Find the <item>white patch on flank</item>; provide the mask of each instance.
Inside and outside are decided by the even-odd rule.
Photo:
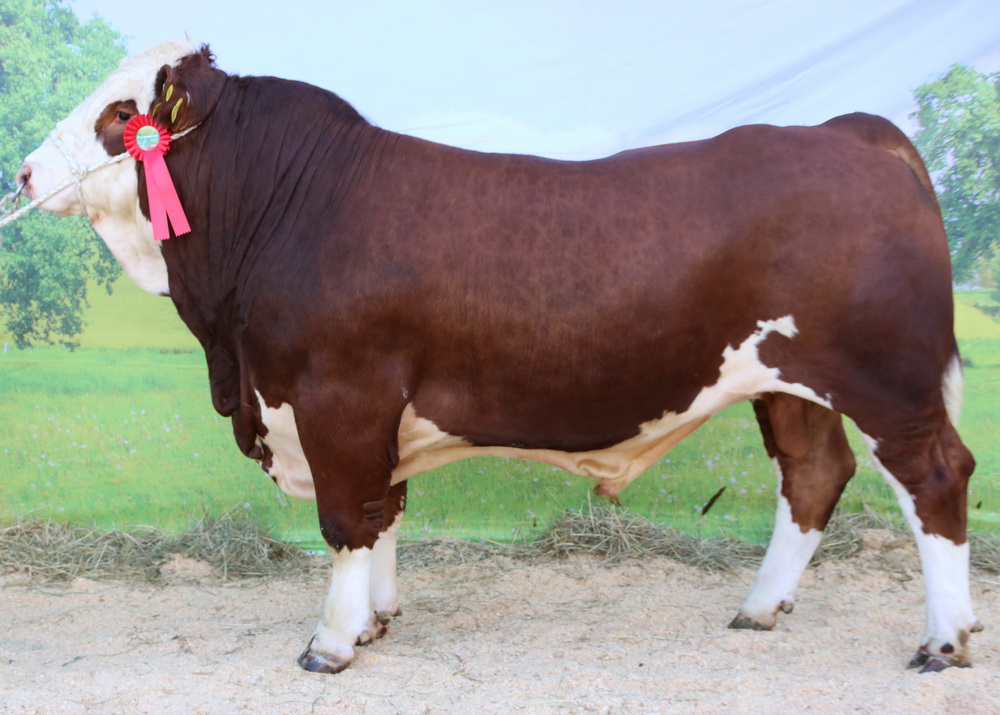
[[[475,456],[507,456],[550,464],[574,473],[593,478],[599,482],[602,493],[609,495],[617,494],[639,475],[713,415],[732,404],[765,392],[785,392],[831,408],[829,399],[820,397],[809,387],[780,380],[780,370],[762,365],[758,352],[759,344],[773,332],[792,339],[797,332],[793,317],[789,315],[775,320],[757,322],[757,329],[736,348],[725,347],[718,382],[700,392],[684,413],[666,413],[663,417],[640,425],[638,435],[607,449],[572,453],[543,449],[528,449],[498,446],[475,447],[459,437],[445,433],[432,422],[418,415],[411,402],[405,407],[398,431],[399,463],[393,473],[393,484],[442,465]]]
[[[311,650],[321,653],[334,655],[347,662],[354,658],[354,646],[359,637],[374,638],[374,612],[372,608],[370,595],[372,563],[372,550],[367,548],[352,550],[345,548],[331,553],[333,567],[330,586],[324,608],[323,617],[317,629]]]
[[[960,358],[956,353],[950,360],[943,379],[942,390],[944,402],[952,425],[957,427],[959,420],[963,399],[964,378]]]
[[[40,208],[61,215],[87,215],[100,235],[130,278],[142,289],[157,294],[166,294],[168,290],[166,267],[157,244],[152,237],[151,223],[140,213],[138,202],[138,183],[133,159],[128,158],[118,163],[87,172],[107,160],[109,156],[94,131],[96,120],[109,104],[134,99],[140,112],[147,112],[154,97],[154,85],[157,72],[164,64],[176,65],[181,58],[196,51],[196,45],[189,41],[164,43],[138,56],[124,59],[119,66],[88,98],[57,125],[53,132],[65,149],[61,151],[50,136],[23,163],[31,169],[30,191],[33,197],[45,195],[73,177],[83,174],[78,185],[68,187],[41,204]]]
[[[384,532],[380,534],[373,548],[371,579],[371,600],[372,608],[375,613],[386,613],[392,616],[399,611],[398,592],[396,574],[396,557],[397,535],[401,525],[402,513],[396,515],[392,525]]]
[[[812,529],[804,533],[793,520],[789,502],[781,493],[783,475],[777,460],[772,460],[777,477],[778,503],[773,534],[753,587],[740,609],[742,615],[748,616],[762,625],[771,626],[775,623],[777,611],[784,606],[790,608],[794,603],[794,595],[801,576],[820,542],[823,533],[819,530]]]
[[[957,640],[959,631],[969,631],[977,621],[973,612],[969,583],[969,542],[959,545],[943,536],[925,533],[923,523],[917,514],[914,497],[898,479],[877,458],[878,441],[861,432],[863,439],[875,464],[885,480],[895,492],[902,511],[914,535],[920,557],[925,584],[927,627],[925,642],[933,649],[950,642],[957,650],[960,646]]]
[[[278,486],[288,495],[300,499],[315,500],[315,488],[310,468],[303,451],[296,424],[294,410],[290,404],[281,404],[278,408],[270,407],[259,391],[255,390],[261,413],[261,421],[267,429],[267,435],[258,441],[266,445],[272,453],[272,459],[268,474],[275,479]]]

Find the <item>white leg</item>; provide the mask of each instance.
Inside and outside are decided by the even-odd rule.
[[[372,549],[362,548],[353,551],[345,548],[332,554],[333,567],[330,587],[324,608],[323,617],[311,642],[299,659],[299,664],[306,670],[331,673],[339,672],[348,666],[354,657],[354,646],[358,643],[366,643],[378,635],[378,626],[375,621],[371,601]]]
[[[903,513],[914,535],[921,561],[925,585],[927,628],[920,651],[910,666],[923,665],[928,656],[944,656],[951,665],[968,666],[970,662],[968,643],[969,634],[982,628],[973,612],[969,582],[969,542],[959,545],[940,535],[926,533],[916,510],[914,497],[879,460],[877,455],[878,443],[863,433],[864,440],[875,463],[886,482],[893,488]]]
[[[400,614],[396,576],[396,555],[397,537],[402,519],[402,513],[400,513],[389,528],[380,535],[373,548],[372,557],[371,586],[371,601],[372,607],[379,621],[385,624],[392,617]]]
[[[778,610],[791,613],[794,603],[794,594],[800,579],[822,537],[822,531],[812,529],[804,533],[793,521],[789,501],[781,494],[782,474],[777,461],[773,460],[778,482],[778,504],[773,534],[753,587],[729,627],[768,630],[774,626]]]

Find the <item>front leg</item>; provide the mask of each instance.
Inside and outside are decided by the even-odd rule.
[[[361,409],[352,410],[342,402],[333,410],[329,401],[300,410],[299,432],[303,452],[310,466],[315,488],[320,529],[331,553],[332,574],[322,618],[309,644],[298,660],[301,667],[312,672],[337,673],[348,667],[355,655],[355,645],[366,645],[386,632],[385,621],[398,611],[395,578],[395,539],[405,501],[405,486],[390,487],[391,472],[395,465],[395,421],[369,412],[375,401],[369,399]],[[359,425],[368,425],[367,434],[350,429]],[[336,413],[338,420],[334,426],[325,418]]]
[[[314,672],[337,673],[347,668],[355,656],[354,644],[369,642],[378,635],[378,624],[371,605],[370,590],[372,559],[372,548],[349,549],[345,547],[338,551],[332,551],[332,575],[328,595],[324,606],[323,617],[307,647],[298,660],[299,665],[306,670]]]
[[[301,667],[312,672],[337,673],[345,669],[354,658],[354,646],[365,645],[386,634],[389,621],[400,614],[396,576],[396,542],[405,506],[406,482],[391,488],[384,522],[389,522],[388,528],[381,532],[373,548],[332,550],[332,576],[322,618],[315,634],[298,661]]]
[[[393,515],[391,527],[371,539],[364,528],[352,530],[333,525],[333,516],[320,513],[321,530],[330,547],[332,562],[332,575],[321,621],[307,647],[297,661],[301,667],[312,672],[337,673],[347,668],[354,659],[356,646],[368,644],[386,633],[388,620],[399,612],[395,576],[395,544],[401,513]],[[363,503],[361,525],[380,524],[386,519],[385,501]]]
[[[397,562],[396,557],[397,537],[401,524],[406,502],[406,481],[393,486],[390,490],[386,514],[383,524],[386,528],[380,534],[372,552],[371,599],[373,609],[379,622],[385,626],[393,618],[401,614],[396,576]]]

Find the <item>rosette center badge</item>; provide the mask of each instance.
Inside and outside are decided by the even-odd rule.
[[[154,126],[147,125],[140,127],[136,133],[136,142],[140,149],[147,151],[156,147],[160,141],[160,133]]]

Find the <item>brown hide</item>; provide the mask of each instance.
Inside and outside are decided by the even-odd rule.
[[[337,96],[315,87],[281,79],[229,77],[213,67],[206,51],[161,72],[154,109],[168,124],[182,92],[175,130],[200,125],[172,148],[167,160],[193,232],[164,243],[172,299],[206,351],[215,407],[233,419],[235,438],[246,455],[267,459],[257,440],[265,435],[255,389],[272,405],[294,404],[302,444],[313,473],[324,534],[333,546],[370,546],[398,507],[400,488],[389,494],[389,475],[398,460],[396,434],[404,406],[471,444],[576,452],[610,447],[636,435],[643,423],[686,410],[701,391],[717,382],[725,348],[742,344],[761,321],[794,316],[796,336],[769,335],[760,348],[761,361],[850,416],[869,435],[893,446],[904,464],[925,460],[930,431],[942,429],[941,379],[954,350],[949,259],[939,213],[920,159],[899,131],[876,116],[853,115],[816,127],[743,126],[710,140],[634,150],[596,161],[564,162],[528,156],[485,154],[428,143],[373,127]],[[964,514],[949,508],[942,517],[924,513],[935,531],[964,541]],[[790,460],[811,459],[795,426],[784,442]]]

